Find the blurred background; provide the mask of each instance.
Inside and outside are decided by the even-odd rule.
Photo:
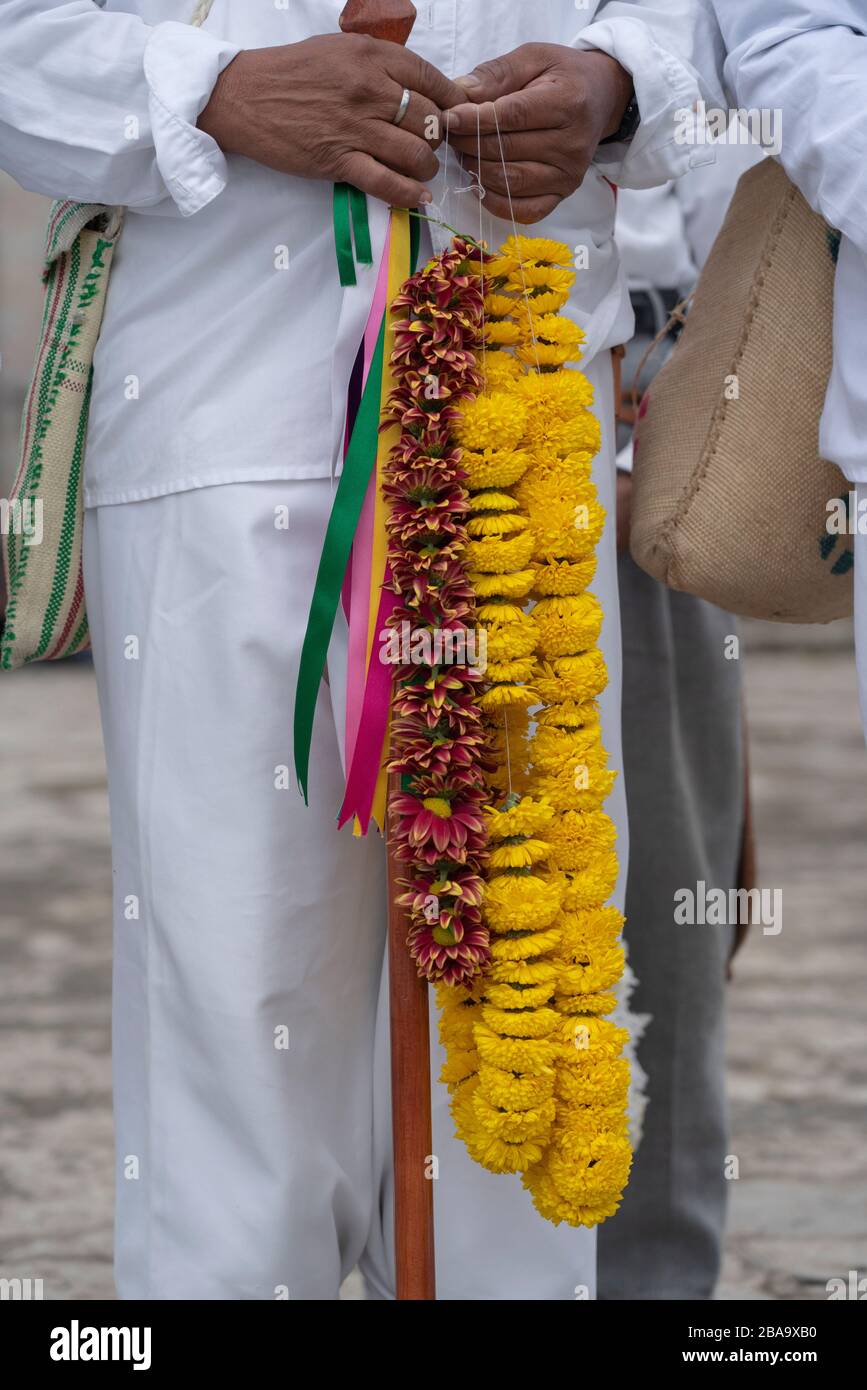
[[[730,1182],[730,1222],[720,1299],[825,1300],[827,1280],[867,1269],[867,949],[867,758],[857,709],[850,623],[808,629],[746,622],[742,628],[760,884],[783,891],[783,931],[770,937],[753,927],[729,988],[729,1087],[733,1152],[739,1176]],[[94,680],[87,659],[0,676],[0,1272],[42,1277],[49,1299],[111,1299],[112,1142],[110,1098],[110,979],[111,885],[106,788]],[[41,245],[48,204],[0,176],[0,492],[5,495],[14,474],[19,415],[35,346],[41,303]]]

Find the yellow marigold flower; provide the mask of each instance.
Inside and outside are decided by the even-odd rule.
[[[542,1007],[525,1009],[518,1007],[507,1009],[490,1005],[483,1005],[482,1012],[484,1023],[501,1037],[518,1038],[540,1038],[549,1036],[563,1021],[553,1008]]]
[[[526,341],[516,348],[516,355],[519,360],[529,366],[538,368],[562,366],[571,361],[579,361],[582,355],[580,346],[569,344],[551,344],[537,339]]]
[[[464,449],[462,454],[461,465],[467,476],[467,485],[472,490],[509,487],[519,480],[530,466],[531,460],[529,454],[520,450],[486,448],[482,451]]]
[[[546,1069],[542,1074],[534,1076],[521,1076],[484,1064],[480,1069],[477,1094],[483,1097],[491,1106],[507,1110],[527,1110],[538,1106],[551,1099],[554,1091],[555,1073],[553,1068]]]
[[[568,731],[551,728],[538,727],[530,743],[530,752],[534,765],[542,776],[556,776],[562,773],[569,773],[580,767],[589,766],[597,753],[599,730],[591,726],[583,730]]]
[[[566,811],[549,832],[552,849],[552,867],[565,872],[577,872],[583,870],[593,858],[606,851],[614,850],[617,834],[613,821],[609,816],[600,810],[582,811]]]
[[[534,1109],[525,1111],[507,1111],[496,1108],[477,1090],[473,1104],[480,1129],[509,1143],[523,1143],[529,1140],[546,1141],[556,1114],[556,1102],[551,1098]]]
[[[497,389],[510,388],[525,376],[521,365],[513,355],[508,352],[489,349],[479,354],[478,363],[484,373],[485,389],[489,393]]]
[[[562,1046],[551,1038],[524,1038],[502,1037],[482,1023],[476,1028],[476,1044],[481,1061],[502,1069],[526,1075],[532,1075],[547,1072],[562,1051]]]
[[[592,697],[602,692],[607,684],[607,669],[603,655],[596,647],[580,654],[556,659],[552,662],[542,660],[534,678],[541,700],[546,704],[558,703],[569,698],[580,700]]]
[[[439,1074],[439,1079],[451,1092],[477,1072],[479,1064],[478,1053],[474,1050],[463,1050],[454,1045],[449,1045],[447,1055]]]
[[[612,993],[595,993],[571,996],[567,995],[557,995],[554,1000],[554,1007],[564,1014],[599,1015],[606,1015],[612,1013],[617,1003],[616,995]]]
[[[560,955],[555,959],[509,960],[492,964],[487,971],[486,979],[496,983],[545,986],[552,990],[561,966]],[[495,1002],[488,986],[488,997],[491,1003]]]
[[[535,577],[535,571],[530,568],[512,573],[492,574],[470,573],[468,577],[476,595],[480,598],[498,596],[513,598],[523,598],[531,591]]]
[[[546,291],[564,296],[564,303],[577,277],[575,271],[561,268],[548,264],[535,265],[526,263],[521,267],[517,266],[510,271],[506,279],[506,288],[522,296],[526,290],[530,292],[530,303],[534,312],[546,312],[541,306],[540,301],[546,297]]]
[[[537,931],[550,925],[559,912],[563,888],[562,884],[549,882],[535,875],[520,875],[498,874],[491,878],[486,886],[483,904],[484,915],[491,929],[498,933],[520,930]]]
[[[579,560],[571,561],[554,559],[545,561],[537,566],[534,587],[534,591],[539,597],[575,595],[581,594],[592,581],[596,570],[597,561],[595,552]]]
[[[543,830],[547,831],[551,825],[554,815],[553,808],[545,802],[525,796],[515,805],[507,809],[499,809],[488,811],[487,820],[488,830],[491,840],[510,838],[519,835],[532,836]]]
[[[523,1185],[530,1192],[534,1206],[541,1216],[556,1226],[564,1222],[574,1228],[583,1227],[592,1228],[616,1213],[620,1204],[620,1192],[609,1200],[591,1205],[577,1205],[562,1198],[542,1165],[536,1165],[528,1170],[523,1170]]]
[[[516,498],[510,494],[503,491],[491,490],[483,490],[481,491],[474,491],[471,500],[471,504],[473,512],[486,511],[513,511],[519,508],[519,504]]]
[[[558,812],[573,809],[591,809],[601,805],[610,793],[617,776],[616,772],[607,768],[605,752],[594,750],[582,759],[576,759],[574,766],[568,766],[558,773],[542,774],[534,780],[534,794],[545,795]]]
[[[551,983],[542,982],[534,985],[520,985],[512,983],[497,983],[489,982],[486,987],[486,1002],[495,1008],[506,1010],[533,1010],[551,1004],[552,1008],[556,1008],[554,1001],[554,990]],[[514,1030],[495,1030],[506,1032],[510,1035],[514,1035]],[[521,1031],[520,1036],[527,1035]]]
[[[486,627],[487,635],[487,659],[489,663],[499,663],[527,657],[535,652],[537,635],[530,623],[525,626],[520,624]],[[535,671],[535,660],[533,670]]]
[[[595,548],[604,528],[605,511],[595,500],[595,488],[589,483],[584,485],[586,500],[581,500],[581,491],[577,489],[579,500],[567,501],[552,497],[547,509],[541,501],[534,501],[527,514],[536,539],[535,555],[537,559],[576,559],[595,554]],[[581,521],[586,521],[586,526],[577,527],[575,521],[580,512]]]
[[[560,372],[540,375],[533,373],[523,375],[514,389],[530,408],[530,421],[540,414],[557,419],[562,422],[581,414],[593,405],[594,395],[592,384],[584,373],[575,369],[566,369]]]
[[[585,940],[616,941],[621,935],[625,920],[623,914],[613,905],[591,908],[575,909],[564,902],[563,912],[557,923],[566,939]]]
[[[477,605],[476,614],[478,620],[484,623],[491,629],[499,626],[511,628],[517,626],[530,630],[533,626],[531,618],[519,604],[510,602],[506,599],[497,599],[490,601],[482,602]]]
[[[544,535],[537,539],[536,562],[554,560],[581,561],[593,556],[604,529],[606,513],[599,503],[593,503],[586,511],[580,502],[575,508],[576,518],[582,524],[561,530],[554,536],[546,527]]]
[[[469,569],[498,574],[511,574],[526,567],[532,557],[534,548],[534,535],[529,529],[509,539],[494,538],[468,542],[465,550],[466,562]]]
[[[531,687],[524,685],[497,684],[485,691],[478,699],[478,703],[483,711],[490,711],[513,706],[524,707],[537,703],[537,697],[535,692]],[[495,779],[497,785],[508,785],[508,779],[505,774],[505,769],[502,769],[502,775],[499,779]]]
[[[545,841],[526,839],[516,844],[509,843],[492,848],[490,852],[490,865],[493,870],[502,870],[518,868],[529,868],[548,859],[551,853],[549,845]]]
[[[515,265],[522,264],[526,266],[543,265],[568,266],[572,264],[574,253],[567,244],[548,239],[525,236],[520,234],[508,237],[500,249],[500,257],[507,261],[511,259]]]
[[[489,661],[485,673],[487,680],[495,684],[503,684],[507,685],[520,684],[531,681],[535,670],[536,662],[534,656],[504,661]]]
[[[583,956],[581,960],[563,966],[558,979],[557,994],[565,996],[579,996],[600,993],[610,989],[619,979],[622,973],[625,959],[623,946],[618,943],[583,952],[570,954]]]
[[[509,317],[518,303],[514,297],[504,294],[493,292],[485,296],[484,304],[486,315],[491,318],[500,319]]]
[[[512,513],[485,513],[470,517],[467,523],[468,534],[475,538],[517,534],[527,529],[529,523],[524,515]]]
[[[533,960],[556,949],[560,940],[560,934],[555,928],[536,932],[522,931],[496,937],[491,944],[491,951],[494,961]]]
[[[471,1158],[489,1171],[496,1173],[518,1173],[538,1162],[544,1151],[539,1141],[531,1140],[521,1143],[508,1143],[493,1135],[487,1135],[480,1129],[465,1141]]]
[[[492,258],[485,267],[485,283],[498,279],[506,279],[516,268],[519,262],[515,254],[507,253],[503,247],[498,254]]]
[[[591,1065],[579,1068],[559,1064],[556,1069],[556,1093],[569,1106],[593,1105],[607,1106],[625,1103],[628,1095],[630,1068],[627,1057],[605,1059]]]
[[[510,320],[493,320],[486,323],[484,333],[485,342],[498,346],[515,346],[521,342],[522,336],[521,330],[517,324]]]
[[[586,498],[589,488],[593,488],[592,477],[592,456],[587,452],[563,455],[546,443],[534,443],[531,456],[532,463],[515,488],[515,495],[521,506],[539,502],[546,493],[551,500],[570,500],[574,502]],[[571,517],[566,524],[575,525]],[[561,430],[567,426],[559,425]]]
[[[595,1066],[601,1061],[611,1061],[619,1057],[628,1038],[628,1032],[608,1019],[593,1017],[563,1020],[560,1033],[562,1044],[559,1060],[573,1068]],[[478,1023],[475,1031],[476,1045],[479,1046],[479,1030],[485,1027],[485,1023]]]
[[[539,629],[539,649],[544,657],[551,658],[573,655],[596,645],[601,631],[603,614],[600,603],[594,595],[587,593],[579,596],[554,597],[541,600],[535,606],[532,616]]]
[[[523,402],[511,392],[504,390],[479,396],[461,406],[461,417],[455,428],[455,436],[459,444],[469,450],[482,451],[487,449],[512,450],[517,448],[524,434],[527,412]]]
[[[586,336],[579,324],[567,316],[559,314],[535,314],[531,308],[528,312],[525,308],[521,313],[521,324],[541,342],[562,345],[576,345],[583,342]]]
[[[537,292],[532,294],[530,300],[532,312],[539,315],[559,312],[569,301],[569,289],[560,290],[540,288]],[[513,281],[520,276],[509,277],[506,288],[511,289],[515,288]],[[535,273],[540,274],[541,267]]]
[[[588,729],[598,730],[600,726],[600,711],[598,702],[593,699],[584,702],[566,701],[541,711],[537,722],[542,726],[556,728],[565,728],[577,730]]]
[[[617,1200],[628,1179],[633,1154],[628,1141],[621,1135],[604,1133],[594,1137],[588,1142],[575,1141],[564,1135],[552,1149],[547,1161],[551,1178],[561,1196],[577,1205],[597,1206]]]
[[[573,906],[584,906],[591,907],[605,902],[613,893],[618,877],[618,863],[616,854],[612,851],[607,851],[594,858],[586,868],[570,876],[570,900]]]
[[[469,1050],[474,1046],[473,1027],[481,1016],[479,1007],[452,1007],[438,994],[440,1012],[439,1019],[439,1037],[445,1048],[458,1047]],[[452,989],[454,986],[443,986],[442,989]]]

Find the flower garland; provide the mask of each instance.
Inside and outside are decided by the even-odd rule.
[[[581,329],[561,313],[574,280],[566,245],[516,235],[494,257],[461,238],[405,286],[395,308],[406,315],[396,326],[398,388],[389,404],[403,431],[389,473],[391,567],[402,604],[395,618],[434,628],[481,627],[487,640],[488,669],[401,667],[396,681],[393,768],[402,775],[403,791],[391,806],[399,859],[408,866],[404,902],[413,914],[410,947],[422,973],[436,982],[446,1060],[441,1079],[450,1087],[456,1130],[474,1159],[494,1172],[519,1172],[540,1214],[558,1224],[594,1225],[616,1210],[628,1173],[626,1032],[608,1019],[623,966],[622,915],[606,903],[617,883],[616,828],[601,807],[614,781],[602,743],[597,699],[608,679],[598,642],[602,621],[600,602],[589,592],[605,518],[591,478],[591,462],[601,443],[588,379],[565,364],[580,359]]]
[[[464,473],[453,437],[461,405],[482,389],[474,351],[481,343],[483,308],[480,277],[473,269],[471,244],[457,237],[451,248],[407,281],[392,307],[403,316],[395,325],[394,363],[398,384],[388,402],[387,418],[400,424],[401,433],[386,470],[384,492],[389,501],[389,561],[398,604],[390,619],[391,628],[407,622],[434,638],[446,632],[465,635],[475,624],[475,600],[461,557],[468,541],[464,521],[469,506]],[[433,666],[399,665],[394,674],[391,772],[399,772],[405,791],[389,801],[398,861],[408,867],[401,902],[411,910],[413,925],[408,946],[423,976],[453,986],[470,981],[489,961],[489,935],[481,919],[482,875],[486,844],[483,809],[487,799],[482,713],[478,701],[480,668],[452,663]]]

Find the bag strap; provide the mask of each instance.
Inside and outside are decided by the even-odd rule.
[[[83,203],[68,199],[55,200],[51,207],[45,241],[44,256],[44,277],[48,274],[53,263],[62,255],[69,252],[81,232],[93,223],[106,239],[114,240],[122,228],[125,208],[92,203]],[[213,5],[213,0],[197,0],[189,22],[192,27],[200,27],[206,22]]]
[[[650,358],[676,325],[684,326],[690,305],[694,298],[694,290],[672,308],[667,321],[661,328],[644,353],[634,373],[628,395],[621,390],[619,398],[619,406],[616,410],[617,418],[624,423],[634,426],[640,401],[639,382],[645,366]],[[615,368],[619,381],[620,377],[619,370]]]

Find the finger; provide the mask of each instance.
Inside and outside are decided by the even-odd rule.
[[[554,195],[535,198],[513,198],[510,204],[509,197],[499,194],[486,192],[483,202],[484,209],[493,216],[510,223],[513,217],[517,223],[532,224],[541,221],[553,212],[563,199]]]
[[[507,163],[504,169],[502,161],[479,161],[469,156],[464,156],[461,163],[468,173],[476,175],[486,191],[521,198],[529,198],[552,195],[563,198],[573,191],[562,170],[541,162]]]
[[[496,135],[481,135],[469,134],[448,139],[450,145],[457,153],[490,161],[500,161],[501,155],[508,161],[519,163],[537,160],[554,164],[560,167],[566,167],[570,156],[574,154],[574,149],[560,131],[523,131],[503,134],[500,141]],[[447,119],[451,113],[444,113]]]
[[[547,68],[548,57],[543,52],[545,45],[527,44],[499,57],[479,65],[468,75],[456,79],[457,84],[464,90],[457,102],[469,102],[475,104],[494,101],[498,98],[520,90]]]
[[[423,139],[402,128],[379,122],[373,122],[361,132],[360,143],[364,144],[365,151],[393,170],[419,182],[423,183],[435,178],[439,171],[439,162],[435,153]]]
[[[411,51],[395,44],[388,44],[384,60],[385,68],[390,77],[401,86],[419,93],[441,111],[454,106],[467,99],[463,89],[443,74],[433,65]]]
[[[349,182],[364,192],[394,207],[411,208],[421,203],[430,203],[433,197],[421,182],[398,173],[382,164],[369,154],[358,151],[343,157],[336,172],[338,180]]]
[[[509,133],[530,131],[547,132],[559,129],[563,126],[563,106],[561,90],[554,83],[542,82],[526,89],[478,106],[467,104],[454,108],[449,114],[449,128],[452,133],[471,137],[475,134],[501,136]]]
[[[411,92],[410,102],[405,115],[398,128],[425,140],[431,150],[438,149],[445,135],[445,123],[442,112],[428,98],[417,92]],[[392,125],[400,106],[404,89],[394,86],[394,102],[391,120]],[[384,120],[388,118],[384,113]]]

